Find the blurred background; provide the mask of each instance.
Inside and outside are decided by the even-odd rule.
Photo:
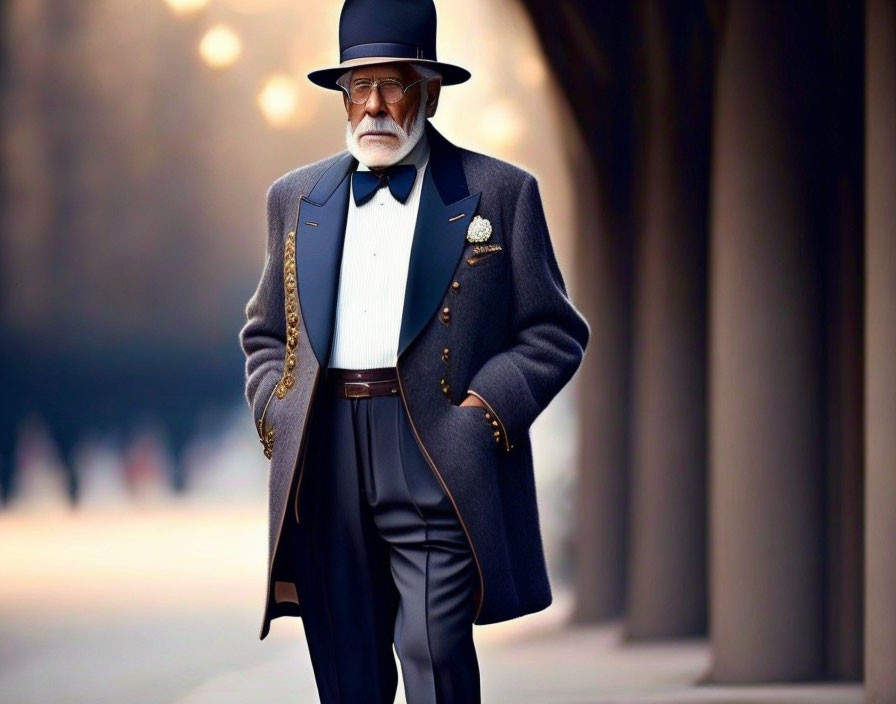
[[[896,143],[896,3],[891,0],[797,2],[457,0],[439,4],[439,58],[470,68],[472,80],[443,90],[434,123],[452,142],[519,164],[539,178],[550,231],[572,299],[591,323],[592,337],[582,370],[532,426],[541,520],[556,603],[538,615],[475,629],[485,696],[495,702],[896,702]],[[342,98],[307,81],[306,72],[338,62],[339,0],[6,0],[1,3],[0,374],[0,702],[221,702],[318,700],[298,618],[276,620],[264,644],[257,641],[266,579],[266,466],[243,394],[244,360],[236,338],[264,262],[266,187],[282,173],[345,148]]]

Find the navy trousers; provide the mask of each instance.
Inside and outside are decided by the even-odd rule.
[[[480,704],[479,668],[472,633],[476,571],[470,548],[452,505],[417,444],[400,396],[340,398],[323,389],[309,421],[307,459],[301,494],[301,520],[296,533],[312,563],[302,565],[296,580],[303,611],[302,619],[321,704],[393,704],[397,686],[397,671],[392,644],[400,662],[407,704]]]

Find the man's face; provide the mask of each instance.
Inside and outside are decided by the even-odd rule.
[[[386,166],[402,158],[413,147],[408,143],[412,136],[418,136],[422,125],[416,123],[425,120],[425,116],[434,114],[440,83],[437,79],[419,83],[407,90],[398,102],[389,104],[384,100],[378,88],[371,91],[366,103],[360,105],[352,103],[343,91],[343,98],[347,116],[347,141],[351,150],[368,167]],[[403,62],[396,62],[360,67],[352,71],[348,78],[348,84],[362,79],[371,80],[394,78],[406,86],[421,78],[413,66]]]

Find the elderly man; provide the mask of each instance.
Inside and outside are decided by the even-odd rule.
[[[270,531],[267,591],[261,638],[267,636],[272,618],[301,616],[321,702],[392,703],[397,686],[397,652],[409,704],[479,703],[479,672],[471,626],[503,621],[547,608],[551,600],[537,513],[529,427],[580,366],[591,329],[570,301],[551,245],[535,176],[511,163],[453,145],[431,125],[442,86],[463,82],[471,76],[464,68],[435,60],[436,16],[432,0],[347,0],[340,17],[340,64],[308,74],[317,85],[344,93],[347,150],[282,175],[267,190],[268,252],[258,287],[248,303],[239,342],[246,357],[246,395],[270,468]]]

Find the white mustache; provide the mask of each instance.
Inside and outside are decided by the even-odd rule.
[[[401,138],[407,138],[407,134],[404,129],[389,116],[375,117],[367,114],[357,125],[354,132],[359,138],[364,135],[370,132],[384,132],[392,134]]]

